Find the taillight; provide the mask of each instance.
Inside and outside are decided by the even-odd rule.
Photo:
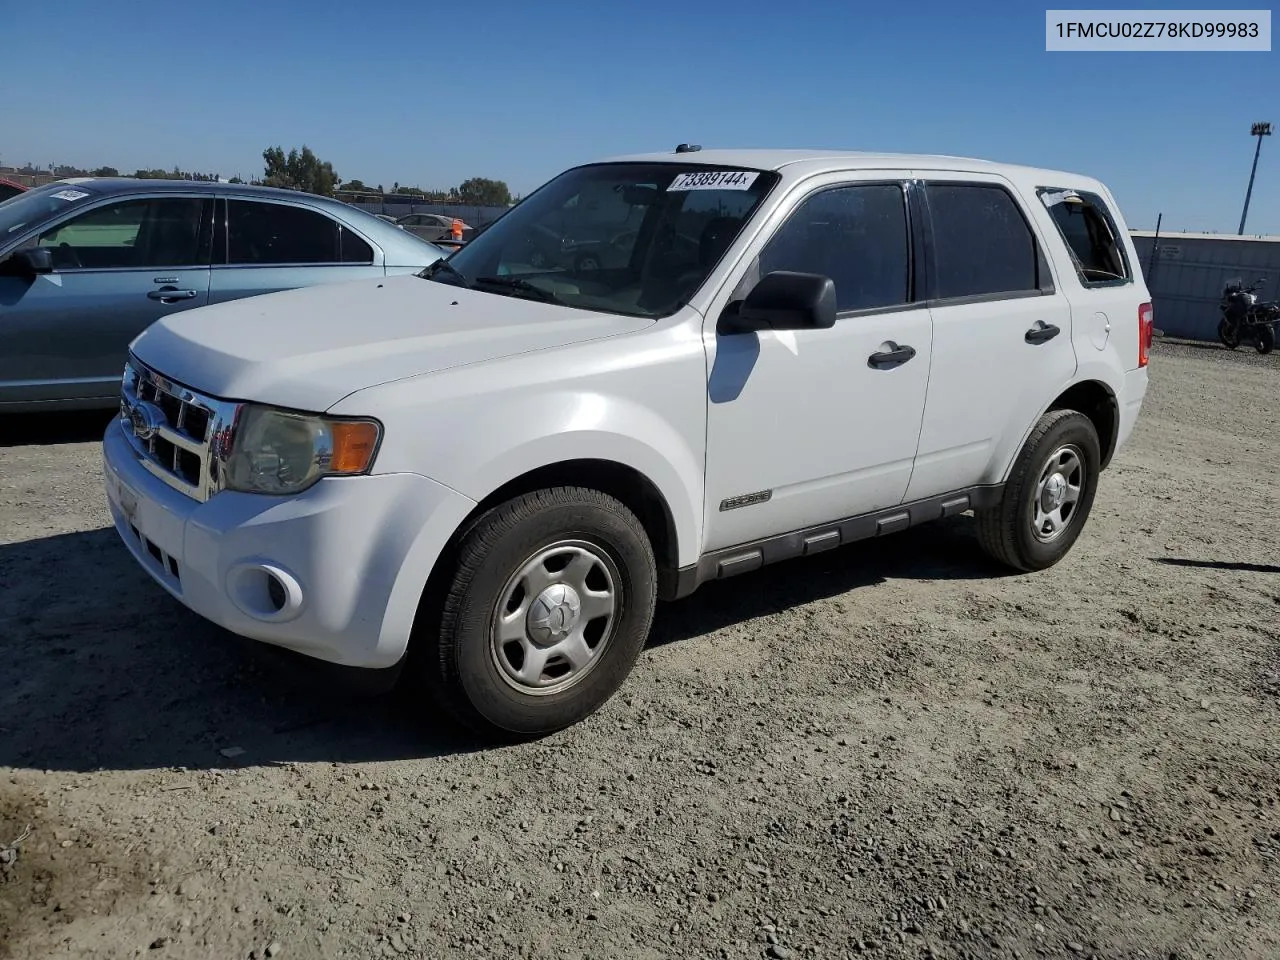
[[[1138,366],[1143,367],[1148,366],[1150,348],[1152,344],[1154,312],[1152,303],[1141,304],[1138,311],[1139,333]]]

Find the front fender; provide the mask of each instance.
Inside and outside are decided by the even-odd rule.
[[[537,435],[508,443],[483,444],[492,455],[455,474],[449,470],[447,482],[469,498],[480,501],[498,489],[532,470],[572,460],[603,460],[629,467],[648,479],[664,498],[676,533],[679,565],[693,564],[700,553],[703,494],[703,457],[674,426],[648,409],[630,401],[601,395],[579,394],[573,397],[548,398],[531,409],[527,404],[509,413],[548,424]]]

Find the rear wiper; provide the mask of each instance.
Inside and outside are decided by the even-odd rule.
[[[549,291],[534,284],[522,278],[505,276],[482,276],[475,279],[474,284],[484,284],[502,287],[523,293],[534,294],[536,299],[549,303],[560,303],[559,299]]]
[[[457,278],[461,285],[465,287],[471,287],[465,276],[443,258],[428,266],[417,276],[428,279],[434,279],[438,273],[447,273]]]

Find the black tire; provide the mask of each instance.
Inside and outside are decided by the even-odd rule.
[[[1045,414],[1032,431],[1014,464],[1000,502],[991,508],[976,512],[980,545],[987,554],[1006,566],[1025,572],[1046,569],[1060,561],[1078,538],[1088,518],[1096,492],[1101,462],[1099,438],[1091,420],[1075,410],[1055,410]],[[1051,456],[1069,449],[1083,467],[1078,498],[1069,510],[1060,515],[1064,520],[1061,531],[1049,540],[1040,539],[1034,532],[1040,478],[1046,473]]]
[[[532,738],[567,728],[592,714],[620,688],[633,667],[648,637],[656,602],[656,566],[652,547],[643,526],[631,511],[615,499],[592,489],[560,487],[528,493],[485,512],[462,534],[444,595],[419,632],[415,671],[435,698],[463,725],[482,735],[507,740]],[[493,640],[498,604],[512,588],[513,577],[544,549],[564,543],[563,550],[598,561],[589,574],[612,586],[614,613],[585,624],[584,628],[606,620],[587,667],[566,688],[535,693],[511,675],[510,643],[504,646]],[[530,648],[528,639],[516,643],[522,652]],[[526,630],[527,616],[515,618]]]
[[[1255,348],[1258,353],[1263,355],[1268,354],[1274,350],[1276,338],[1275,328],[1269,325],[1258,326],[1256,331],[1255,344]]]
[[[1218,328],[1218,336],[1221,342],[1229,349],[1235,350],[1239,343],[1239,337],[1238,332],[1233,329],[1226,319],[1222,319],[1219,323]]]
[[[574,272],[579,274],[595,272],[599,270],[601,266],[600,262],[597,256],[593,254],[583,254],[577,258],[574,267]]]

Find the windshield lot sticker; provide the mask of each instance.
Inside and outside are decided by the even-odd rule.
[[[758,172],[734,171],[700,171],[679,174],[668,188],[669,192],[706,189],[727,190],[747,190],[758,176]]]
[[[69,201],[74,201],[89,196],[88,192],[77,190],[68,189],[56,192],[52,194],[53,197]]]

